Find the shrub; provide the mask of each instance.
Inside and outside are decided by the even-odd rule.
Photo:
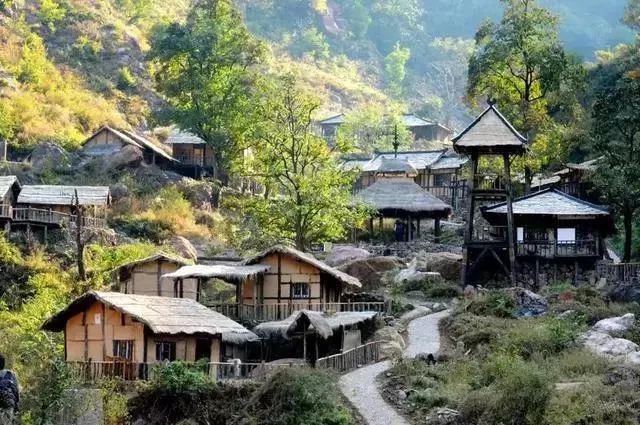
[[[493,316],[501,318],[511,318],[515,317],[516,309],[516,302],[511,296],[502,291],[497,290],[493,290],[477,297],[468,305],[467,310],[471,313],[481,316]]]
[[[125,389],[123,380],[112,378],[110,379],[105,379],[100,382],[100,387],[103,403],[103,409],[105,425],[124,425],[128,423],[127,421],[129,416],[127,406],[128,397],[124,393]]]
[[[191,365],[181,362],[173,362],[166,364],[160,364],[155,366],[151,383],[153,387],[166,391],[177,393],[196,393],[208,387],[212,383],[209,377],[206,373],[206,362],[198,363]]]
[[[582,329],[581,324],[568,320],[564,320],[553,318],[548,319],[544,319],[520,321],[507,332],[500,341],[500,347],[505,349],[522,357],[528,359],[535,355],[547,356],[556,354],[570,347],[574,342]]]
[[[171,237],[173,230],[169,224],[145,218],[122,217],[111,220],[110,225],[118,231],[132,238],[150,241],[156,243],[161,243]]]
[[[447,299],[460,297],[461,293],[461,288],[456,284],[428,278],[421,281],[411,281],[404,283],[402,289],[404,292],[417,291],[422,291],[427,298],[438,299],[446,298]]]
[[[117,88],[121,90],[128,90],[134,88],[137,84],[137,80],[135,76],[128,67],[120,67],[118,74],[118,79]]]

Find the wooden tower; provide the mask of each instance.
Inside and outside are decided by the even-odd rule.
[[[520,134],[496,108],[494,102],[490,102],[489,107],[453,140],[455,152],[470,156],[471,176],[469,183],[467,226],[465,234],[464,253],[463,284],[475,284],[474,276],[478,266],[483,260],[493,258],[510,279],[513,285],[516,285],[515,254],[515,243],[513,219],[511,174],[510,168],[512,157],[521,155],[525,152],[527,140]],[[483,224],[479,209],[484,205],[506,201],[507,209],[507,228],[494,228]],[[502,176],[495,172],[491,174],[479,172],[479,163],[482,157],[501,157],[504,165]]]

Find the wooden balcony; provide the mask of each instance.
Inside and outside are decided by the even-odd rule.
[[[387,311],[387,304],[383,302],[319,303],[308,303],[301,300],[289,303],[259,304],[255,305],[232,303],[212,303],[205,300],[200,300],[204,305],[219,313],[238,321],[255,321],[260,322],[282,320],[299,311],[304,310],[327,312],[367,312],[372,311],[380,313]]]
[[[14,207],[10,205],[0,204],[0,217],[16,223],[29,223],[42,224],[56,226],[71,226],[77,223],[78,217],[74,215],[46,209],[42,209],[27,207]],[[107,222],[105,218],[101,218],[85,216],[82,219],[82,226],[88,228],[107,228]]]
[[[549,258],[566,258],[589,257],[599,257],[598,240],[577,240],[564,242],[562,241],[519,241],[516,245],[516,255],[521,256],[527,256]]]
[[[474,227],[473,233],[469,239],[468,237],[467,245],[507,245],[507,226],[481,226],[479,227]]]
[[[640,282],[640,263],[621,263],[615,264],[607,263],[603,263],[598,266],[598,272],[601,278],[603,277],[612,282],[627,283],[636,283]]]

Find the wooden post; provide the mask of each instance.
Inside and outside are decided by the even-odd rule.
[[[307,355],[307,337],[306,339],[307,333],[307,329],[306,326],[303,332],[303,358],[305,361],[306,363]]]
[[[418,240],[421,236],[421,220],[419,217],[417,220],[417,234]]]
[[[434,225],[434,242],[436,243],[440,243],[441,225],[439,216],[438,218],[435,218]]]
[[[379,218],[379,232],[382,233],[383,229],[383,221],[384,219],[382,215],[380,215]]]
[[[465,245],[472,243],[474,225],[473,221],[474,215],[474,184],[478,169],[478,156],[477,152],[473,152],[471,156],[471,176],[468,189],[468,195],[467,228],[465,234]],[[461,280],[463,285],[470,283],[469,269],[470,269],[471,260],[467,246],[463,251],[463,263]]]
[[[512,195],[512,189],[510,171],[510,158],[508,153],[503,154],[504,165],[507,212],[507,225],[508,247],[511,274],[510,278],[513,286],[516,286],[516,268],[515,249],[514,226]]]

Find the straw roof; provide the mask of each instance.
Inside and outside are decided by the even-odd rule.
[[[172,256],[162,253],[158,253],[151,256],[140,259],[123,264],[113,270],[117,270],[130,269],[135,267],[138,265],[153,262],[160,260],[179,265],[187,266],[192,262],[186,259]]]
[[[11,176],[0,176],[0,196],[3,197],[15,186],[19,189],[21,188],[18,178],[15,176],[9,175]]]
[[[42,329],[57,332],[64,330],[67,321],[75,315],[87,309],[96,301],[123,313],[146,325],[154,334],[162,334],[177,335],[181,334],[190,335],[198,334],[221,335],[223,340],[232,343],[240,343],[257,339],[256,335],[233,320],[204,306],[192,299],[124,294],[116,292],[108,292],[90,291],[71,302],[67,307],[50,318],[42,325]]]
[[[326,313],[306,310],[302,310],[294,313],[286,319],[279,321],[265,322],[256,326],[253,330],[258,336],[265,338],[269,338],[275,335],[281,336],[287,339],[297,332],[302,332],[305,324],[309,325],[308,330],[312,331],[324,339],[331,337],[335,331],[344,326],[350,326],[362,323],[374,319],[378,312],[340,312],[330,315]]]
[[[363,203],[382,213],[387,212],[392,213],[396,213],[433,215],[441,217],[448,217],[451,213],[452,207],[425,190],[409,178],[384,178],[379,180],[356,195],[355,200]]]
[[[104,125],[98,129],[95,133],[90,136],[85,140],[84,145],[103,132],[108,132],[116,136],[123,143],[137,147],[138,149],[145,150],[147,149],[152,151],[164,158],[170,161],[176,161],[172,156],[154,143],[146,138],[127,130],[119,130],[106,125]],[[100,150],[95,146],[92,151],[96,154],[100,153]],[[104,152],[101,154],[105,154],[108,152]]]
[[[126,130],[122,130],[123,133],[127,135],[132,139],[145,148],[151,150],[162,157],[170,161],[177,161],[175,158],[151,141],[139,135],[132,132]]]
[[[277,254],[288,255],[308,264],[331,276],[343,284],[360,288],[362,285],[360,281],[356,278],[330,266],[309,254],[303,252],[293,248],[282,245],[276,245],[257,255],[245,261],[245,265],[252,265],[259,264],[264,258],[273,254]]]
[[[445,154],[446,150],[437,150],[433,151],[421,151],[397,152],[384,152],[380,153],[367,164],[363,166],[363,171],[370,172],[375,172],[380,168],[381,164],[384,159],[392,159],[394,158],[403,159],[409,162],[409,164],[417,170],[423,170],[428,168],[434,164]]]
[[[458,169],[464,165],[469,161],[468,157],[458,154],[452,151],[449,151],[444,154],[434,163],[428,167],[431,170],[457,169]]]
[[[231,282],[240,282],[252,277],[254,277],[269,270],[271,266],[258,264],[256,265],[190,265],[182,267],[174,272],[163,275],[162,278],[174,279],[203,278],[216,278]]]
[[[76,205],[76,191],[78,196],[78,201],[80,205],[92,205],[101,206],[108,205],[111,199],[109,187],[105,186],[67,186],[45,185],[25,185],[19,194],[17,202],[20,204],[62,205]]]
[[[538,215],[569,216],[573,217],[580,216],[609,216],[610,214],[607,208],[602,206],[596,205],[574,197],[555,189],[548,189],[518,198],[513,201],[513,209],[514,215]],[[489,207],[483,211],[487,214],[507,214],[507,206],[505,202]]]
[[[377,170],[377,173],[392,174],[398,174],[410,176],[414,177],[417,176],[418,172],[406,159],[398,158],[382,158],[380,165]]]
[[[191,133],[186,131],[182,131],[174,129],[169,136],[165,142],[166,144],[173,145],[179,144],[198,145],[203,145],[207,143],[204,140],[197,136]]]
[[[527,139],[518,132],[513,126],[497,109],[494,104],[490,104],[488,108],[472,122],[469,126],[453,139],[454,147],[457,152],[463,153],[470,149],[483,149],[490,150],[493,148],[510,148],[519,151],[524,149]]]

